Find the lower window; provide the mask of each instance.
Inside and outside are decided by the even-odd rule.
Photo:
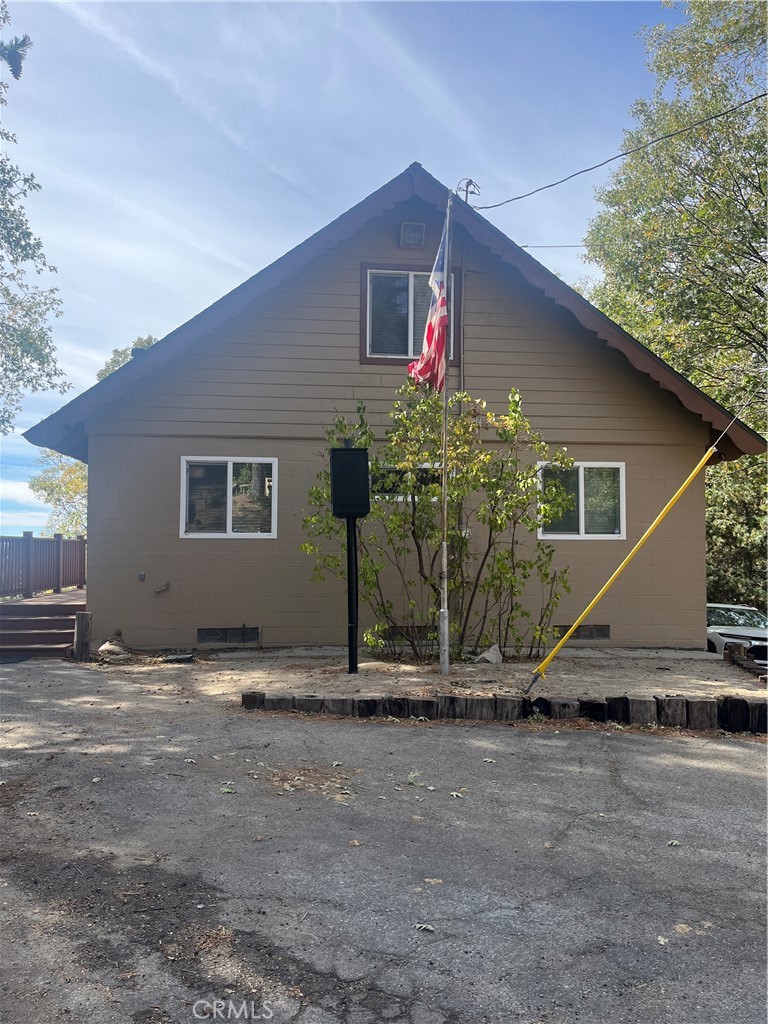
[[[542,488],[557,481],[571,497],[571,506],[569,510],[539,530],[539,538],[579,539],[624,539],[626,530],[625,509],[624,463],[582,462],[568,469],[561,469],[545,464],[540,465]]]
[[[181,536],[273,538],[277,536],[277,460],[263,458],[183,457],[181,461]]]

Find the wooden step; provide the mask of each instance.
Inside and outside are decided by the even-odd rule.
[[[0,645],[0,655],[11,654],[27,654],[37,657],[49,657],[66,658],[70,656],[72,649],[72,643],[63,643],[61,644],[50,644],[30,645],[26,644],[8,647]]]
[[[22,632],[31,630],[52,629],[68,629],[73,630],[75,625],[75,615],[67,616],[41,616],[37,617],[9,616],[0,616],[0,634],[7,632]]]
[[[61,644],[70,645],[74,643],[74,630],[59,630],[53,629],[51,630],[7,631],[0,632],[0,650],[15,649],[40,646],[57,646]]]
[[[7,618],[62,617],[73,617],[77,611],[86,611],[86,602],[41,602],[31,601],[26,603],[20,602],[0,602],[0,622]]]

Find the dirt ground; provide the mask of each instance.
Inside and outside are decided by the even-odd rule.
[[[3,666],[0,714],[0,886],[3,920],[0,944],[0,1019],[6,1024],[71,1021],[75,1024],[189,1024],[202,1019],[272,1020],[274,1024],[718,1024],[765,1022],[765,756],[756,738],[624,729],[585,723],[396,722],[242,712],[238,697],[244,687],[433,690],[440,680],[434,672],[363,664],[359,677],[348,677],[344,657],[280,653],[238,662],[222,658],[175,667],[147,658],[112,667],[39,659]],[[743,681],[717,662],[644,658],[637,679],[617,672],[616,659],[594,658],[602,673],[565,662],[546,684],[557,687],[567,667],[580,685],[624,688],[674,676],[674,688]],[[469,666],[465,680],[476,692],[527,679],[530,666],[509,666],[509,672]]]
[[[519,694],[530,682],[535,664],[528,662],[506,662],[500,666],[482,662],[452,665],[448,680],[442,679],[437,664],[415,665],[361,657],[358,674],[349,674],[346,650],[336,648],[299,648],[268,651],[238,651],[198,654],[192,663],[164,663],[161,656],[144,653],[132,655],[126,662],[90,665],[92,672],[129,679],[148,687],[189,689],[201,695],[239,700],[241,693],[248,690],[323,695],[429,695],[454,692],[466,695]],[[531,690],[531,696],[600,697],[627,694],[634,696],[673,695],[698,696],[734,695],[752,697],[766,694],[766,686],[759,678],[715,655],[697,651],[593,649],[563,651]]]

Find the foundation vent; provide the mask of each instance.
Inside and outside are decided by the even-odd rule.
[[[610,625],[589,625],[583,624],[578,626],[571,639],[586,640],[610,640]],[[571,626],[563,625],[553,627],[554,635],[555,639],[561,639],[568,631]]]
[[[260,627],[250,627],[245,625],[234,627],[198,628],[197,633],[197,646],[207,645],[212,646],[260,646]]]

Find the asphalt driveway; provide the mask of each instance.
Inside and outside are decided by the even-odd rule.
[[[3,1020],[13,1024],[54,1020],[186,1024],[195,1020],[259,1019],[306,1024],[482,1024],[659,1024],[762,1023],[765,1019],[765,746],[740,740],[478,725],[325,720],[242,712],[232,703],[177,686],[154,688],[151,681],[103,675],[60,663],[31,662],[4,668],[2,783]]]

